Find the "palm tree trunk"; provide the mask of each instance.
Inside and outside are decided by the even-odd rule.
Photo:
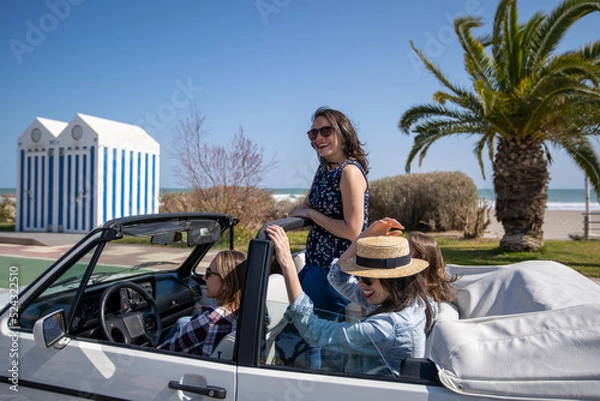
[[[543,226],[547,197],[547,188],[549,177],[547,159],[541,142],[522,141],[514,137],[509,139],[502,138],[498,145],[497,152],[493,164],[494,178],[493,182],[496,195],[496,216],[503,226],[505,233],[500,243],[500,247],[507,251],[538,251],[543,245]]]

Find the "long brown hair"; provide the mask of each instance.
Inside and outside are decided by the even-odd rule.
[[[229,308],[235,312],[239,308],[241,299],[241,289],[244,282],[246,270],[246,255],[241,252],[232,250],[220,251],[216,256],[214,260],[216,268],[216,273],[223,279],[223,285],[221,294],[216,298],[219,305]]]
[[[325,107],[321,107],[316,110],[312,117],[313,123],[318,117],[322,117],[326,118],[340,136],[343,149],[348,158],[359,162],[364,170],[365,174],[367,174],[369,170],[367,158],[367,155],[363,149],[353,125],[349,119],[342,113],[340,111]],[[319,157],[321,163],[327,166],[327,162],[323,158]]]
[[[368,315],[373,315],[379,313],[400,311],[409,306],[418,299],[423,302],[426,308],[426,325],[425,330],[429,330],[432,324],[433,318],[433,311],[429,299],[424,279],[420,274],[415,274],[411,276],[389,279],[379,279],[382,286],[389,294],[389,297],[371,313]]]
[[[452,284],[459,277],[449,277],[446,272],[443,258],[441,250],[435,239],[422,233],[414,230],[407,235],[411,251],[411,257],[422,259],[429,262],[429,266],[420,273],[424,278],[427,289],[431,297],[437,302],[451,302],[455,296],[454,290]]]

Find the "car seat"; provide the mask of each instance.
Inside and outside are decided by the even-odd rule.
[[[283,275],[276,273],[269,276],[267,292],[267,310],[265,336],[265,352],[266,358],[265,363],[269,365],[274,363],[275,356],[275,342],[276,338],[289,322],[284,316],[289,302],[285,281]]]
[[[235,338],[236,332],[234,331],[225,336],[219,343],[215,348],[211,355],[212,358],[226,360],[232,360],[235,342]]]

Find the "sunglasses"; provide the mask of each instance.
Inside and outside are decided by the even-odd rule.
[[[205,280],[209,278],[212,275],[217,275],[218,277],[218,273],[211,271],[210,268],[207,268],[205,272],[204,277]]]
[[[358,278],[359,280],[364,282],[367,286],[371,286],[373,283],[371,279],[367,277],[361,277],[359,276]]]
[[[317,129],[315,128],[308,131],[307,134],[310,140],[314,141],[320,133],[322,137],[326,138],[330,136],[335,130],[336,129],[332,126],[325,126]]]

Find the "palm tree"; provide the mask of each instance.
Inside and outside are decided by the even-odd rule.
[[[538,251],[543,245],[543,225],[549,177],[548,166],[552,161],[548,145],[552,145],[563,149],[589,178],[597,194],[600,189],[600,163],[591,140],[594,135],[599,135],[600,77],[600,40],[574,50],[556,55],[556,49],[568,29],[582,17],[600,9],[600,0],[565,0],[549,14],[539,12],[523,25],[518,23],[517,0],[500,0],[496,11],[492,34],[477,39],[471,32],[482,25],[480,19],[468,16],[455,19],[454,28],[464,52],[464,63],[473,88],[466,88],[455,85],[410,42],[413,48],[429,70],[446,89],[433,94],[433,102],[412,107],[402,115],[398,127],[407,134],[415,133],[414,142],[406,162],[406,171],[410,172],[411,163],[417,155],[421,163],[431,145],[437,140],[451,135],[466,134],[478,136],[474,149],[484,178],[483,155],[487,154],[492,161],[493,184],[496,195],[496,216],[503,225],[505,232],[499,247],[509,251]]]

